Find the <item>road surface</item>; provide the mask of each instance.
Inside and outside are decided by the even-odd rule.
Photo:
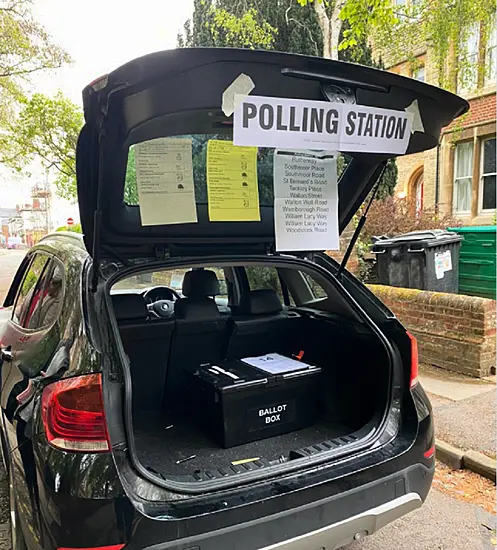
[[[12,250],[0,249],[0,301],[2,302],[10,286],[12,279],[15,274],[20,263],[26,254],[26,250]]]
[[[361,541],[349,545],[346,550],[490,550],[496,547],[492,543],[495,518],[486,513],[480,508],[457,500],[435,490],[432,490],[425,505],[420,509],[384,528],[374,535]],[[19,264],[25,255],[25,251],[8,251],[0,249],[0,297],[2,301]],[[8,499],[8,489],[3,466],[0,462],[0,550],[10,550]],[[313,548],[307,550],[319,550]]]

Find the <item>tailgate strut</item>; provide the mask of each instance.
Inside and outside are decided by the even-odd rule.
[[[381,182],[381,180],[386,168],[386,160],[383,165],[376,181],[376,184],[372,192],[368,203],[358,223],[343,257],[342,261],[337,272],[337,277],[341,277],[350,257],[361,232],[367,220],[367,214],[375,198]]]

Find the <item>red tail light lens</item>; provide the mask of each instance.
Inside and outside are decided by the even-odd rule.
[[[47,386],[44,390],[42,396],[42,418],[49,443],[55,447],[65,450],[87,452],[103,452],[111,450],[107,430],[102,397],[101,374],[93,374],[58,381]]]
[[[411,363],[410,384],[410,388],[413,388],[418,382],[419,364],[418,347],[417,340],[411,333],[407,332],[408,337],[410,338],[411,344]]]

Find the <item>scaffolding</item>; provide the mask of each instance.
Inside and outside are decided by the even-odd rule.
[[[51,202],[52,196],[49,182],[47,181],[44,183],[36,183],[31,189],[32,208],[30,217],[31,235],[30,241],[36,242],[41,238],[52,230],[52,221]]]

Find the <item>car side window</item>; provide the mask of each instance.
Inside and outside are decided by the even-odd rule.
[[[48,267],[46,267],[42,277],[43,281],[42,297],[34,310],[31,323],[25,328],[35,329],[39,329],[50,326],[57,318],[62,304],[63,292],[63,271],[61,266],[53,260]]]
[[[12,320],[17,324],[23,327],[28,323],[38,302],[41,297],[41,290],[40,279],[49,260],[48,256],[37,253],[34,256],[24,276],[17,295],[13,310]]]
[[[286,302],[285,295],[277,268],[272,267],[249,266],[245,268],[250,290],[270,289],[275,291],[278,295],[283,304]],[[295,303],[290,293],[287,294],[289,305],[295,306]]]
[[[328,296],[327,292],[325,291],[323,287],[308,274],[303,272],[304,279],[305,279],[312,294],[315,300],[327,298]]]

